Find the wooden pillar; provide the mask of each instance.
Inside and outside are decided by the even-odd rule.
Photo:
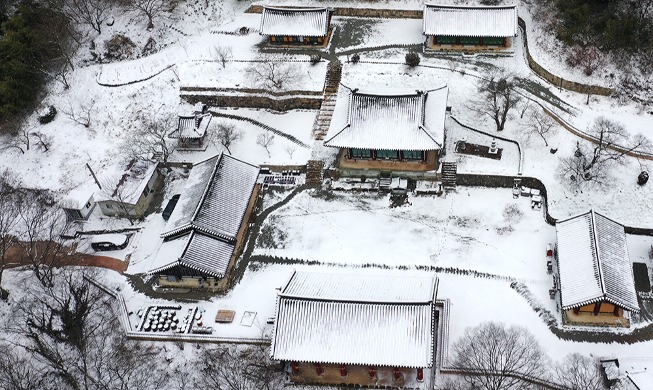
[[[505,47],[507,46],[507,38],[505,37],[503,38],[502,39],[502,46]]]
[[[576,316],[577,315],[580,313],[580,308],[576,307],[577,308],[573,308],[573,312]]]
[[[594,308],[593,315],[596,316],[599,314],[601,305],[601,302],[596,302]]]
[[[439,44],[438,37],[439,36],[436,35],[432,36],[433,40],[433,44],[435,45]]]
[[[613,312],[613,315],[617,317],[619,317],[619,312],[620,308],[619,307],[615,305]]]
[[[484,45],[484,37],[481,36],[479,39],[479,45],[482,46]]]

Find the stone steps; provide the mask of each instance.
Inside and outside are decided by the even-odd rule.
[[[455,189],[457,182],[457,164],[454,162],[442,162],[442,182],[445,189]]]
[[[309,160],[307,163],[306,184],[314,186],[321,186],[323,178],[323,174],[324,162],[320,160]]]

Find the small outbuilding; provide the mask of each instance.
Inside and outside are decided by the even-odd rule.
[[[517,5],[492,6],[443,5],[437,4],[426,4],[423,13],[423,34],[427,36],[426,47],[431,50],[476,51],[509,51],[513,45],[513,39],[518,35],[517,10]]]
[[[158,169],[158,164],[154,163],[132,160],[124,170],[120,170],[112,174],[102,174],[100,181],[103,188],[96,193],[96,202],[104,215],[112,217],[133,218],[143,218],[156,194],[163,186],[163,176]]]
[[[270,358],[283,362],[291,382],[311,384],[325,384],[358,387],[429,389],[431,384],[437,324],[435,308],[438,281],[435,275],[413,276],[409,277],[395,274],[334,274],[295,272],[278,295]]]
[[[635,288],[632,264],[629,257],[624,226],[594,211],[594,210],[556,223],[557,244],[556,249],[556,266],[560,286],[558,291],[564,324],[603,326],[613,326],[630,327],[630,313],[638,313],[640,309]]]
[[[209,112],[205,114],[197,114],[190,116],[179,116],[177,128],[169,133],[168,137],[172,139],[177,139],[179,148],[190,149],[200,149],[204,147],[204,143],[207,132],[212,116]]]
[[[157,282],[160,287],[181,288],[204,288],[218,291],[226,288],[230,272],[244,244],[250,216],[255,206],[260,187],[257,183],[259,167],[242,161],[228,155],[220,154],[194,166],[188,179],[185,189],[181,194],[162,234],[163,241],[148,274],[157,276]]]
[[[438,158],[444,143],[448,89],[446,85],[426,90],[370,90],[364,91],[343,86],[339,90],[329,130],[324,141],[325,146],[339,148],[338,169],[371,169],[383,171],[423,171],[436,170],[438,166]]]
[[[327,8],[287,8],[264,6],[261,18],[260,29],[260,34],[268,37],[268,44],[273,45],[298,46],[325,46],[328,42],[331,31],[330,26],[332,11]]]
[[[95,207],[94,194],[98,187],[92,188],[90,184],[82,186],[71,191],[66,196],[58,205],[64,210],[68,220],[75,221],[83,221],[88,219]]]

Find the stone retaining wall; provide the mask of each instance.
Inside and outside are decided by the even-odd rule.
[[[522,31],[524,42],[524,48],[529,66],[535,73],[547,81],[559,87],[572,91],[580,93],[587,93],[597,95],[608,96],[614,93],[614,89],[606,87],[579,83],[567,80],[550,72],[537,63],[532,57],[528,48],[528,41],[525,22],[522,18],[518,18],[518,24]]]
[[[424,11],[420,10],[385,9],[364,8],[333,7],[333,16],[359,17],[380,18],[394,18],[417,19],[422,19]],[[262,13],[263,9],[263,5],[251,5],[244,13]],[[303,8],[301,7],[283,6],[286,8]]]
[[[180,97],[192,105],[200,102],[213,107],[228,107],[251,108],[261,108],[279,111],[285,111],[299,109],[312,109],[316,110],[320,109],[322,102],[322,95],[314,97],[316,98],[306,97],[297,97],[277,98],[265,96],[224,96],[184,93]]]

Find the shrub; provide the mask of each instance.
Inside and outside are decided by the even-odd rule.
[[[105,42],[105,51],[106,49],[105,57],[109,60],[122,60],[130,58],[133,54],[134,49],[136,46],[133,41],[129,38],[125,36],[120,34],[116,34],[109,40]]]
[[[420,64],[420,57],[418,53],[414,52],[408,52],[405,57],[405,63],[411,67],[414,67]]]
[[[310,61],[312,65],[315,65],[321,61],[321,59],[319,55],[318,55],[315,54],[310,56]]]
[[[48,107],[39,114],[38,119],[39,123],[42,124],[46,124],[51,122],[55,117],[57,113],[57,109],[53,106],[51,105]]]
[[[355,64],[359,62],[360,60],[360,55],[358,53],[354,53],[356,54],[353,54],[350,60],[351,62]]]

